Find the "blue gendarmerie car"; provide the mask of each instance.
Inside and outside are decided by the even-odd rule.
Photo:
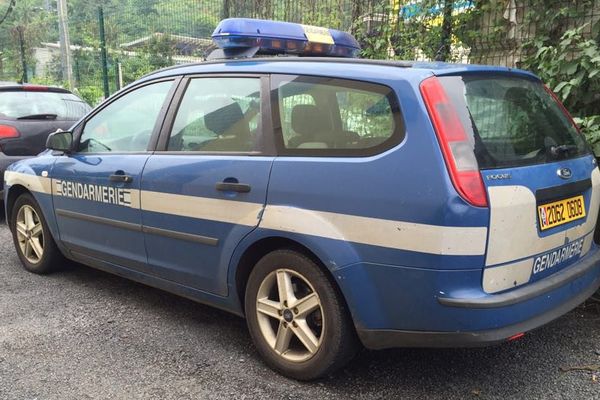
[[[486,66],[365,60],[357,59],[358,43],[347,33],[301,25],[242,19],[223,20],[213,35],[219,48],[207,62],[165,69],[140,79],[102,103],[68,131],[49,136],[46,154],[11,165],[4,177],[6,214],[19,257],[27,270],[44,274],[59,266],[64,257],[245,316],[256,348],[270,366],[288,376],[305,380],[324,376],[350,360],[358,348],[478,346],[515,339],[573,309],[600,287],[600,253],[593,237],[600,206],[600,173],[590,149],[562,105],[535,75],[521,70]],[[254,58],[257,53],[276,57]]]

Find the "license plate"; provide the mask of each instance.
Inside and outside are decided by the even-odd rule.
[[[569,222],[586,217],[584,197],[580,195],[577,196],[545,204],[538,206],[538,214],[540,230],[544,230],[565,224]]]

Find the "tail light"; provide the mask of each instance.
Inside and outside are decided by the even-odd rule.
[[[435,76],[423,81],[420,86],[421,93],[434,127],[452,183],[462,198],[474,206],[487,207],[488,203],[485,189],[471,142],[461,122],[458,114],[439,81]]]
[[[45,92],[49,91],[49,87],[40,85],[33,85],[27,84],[29,85],[24,85],[23,88],[24,91],[41,92]]]
[[[19,137],[21,135],[20,134],[16,128],[12,126],[6,125],[0,125],[0,139],[15,138]]]

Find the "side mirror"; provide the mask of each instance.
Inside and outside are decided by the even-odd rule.
[[[48,136],[46,143],[46,148],[52,150],[61,151],[67,153],[71,152],[73,143],[73,136],[72,132],[66,131],[56,131]]]

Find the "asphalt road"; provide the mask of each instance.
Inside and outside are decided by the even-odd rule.
[[[564,373],[560,368],[595,367],[600,366],[600,305],[593,303],[577,309],[553,323],[530,334],[520,341],[483,349],[363,351],[346,369],[329,378],[313,383],[300,383],[281,377],[262,364],[250,341],[244,321],[232,315],[138,284],[82,266],[73,265],[46,278],[27,273],[20,266],[7,228],[3,224],[0,228],[0,399],[234,399],[400,399],[600,399],[600,372],[573,370]]]

